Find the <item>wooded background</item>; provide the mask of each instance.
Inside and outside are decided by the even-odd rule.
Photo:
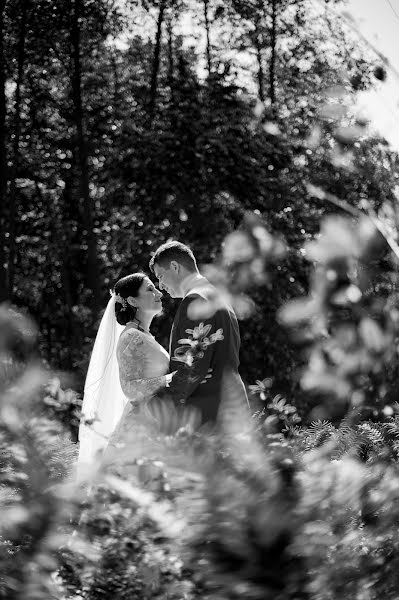
[[[226,235],[239,225],[246,210],[255,211],[273,234],[284,236],[288,250],[267,284],[252,291],[257,310],[242,322],[242,373],[248,383],[272,375],[277,389],[289,394],[297,394],[297,370],[303,359],[276,318],[276,312],[285,300],[307,293],[309,266],[302,246],[318,232],[320,218],[338,208],[308,192],[311,183],[357,207],[370,206],[377,210],[385,200],[395,200],[399,159],[383,139],[367,135],[367,123],[352,109],[357,92],[379,84],[387,75],[378,58],[336,11],[344,2],[308,0],[135,0],[0,0],[0,298],[27,310],[39,326],[41,353],[54,368],[77,373],[79,386],[83,380],[98,320],[108,298],[108,291],[120,276],[146,268],[153,249],[171,237],[191,245],[201,265],[214,260]],[[175,305],[166,298],[164,315],[154,328],[160,341],[166,344]]]

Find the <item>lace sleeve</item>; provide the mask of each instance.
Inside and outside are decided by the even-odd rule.
[[[167,376],[165,375],[153,378],[143,378],[146,355],[146,349],[144,341],[141,335],[132,332],[128,339],[121,342],[123,346],[119,349],[118,356],[120,381],[122,390],[125,395],[130,401],[141,402],[150,398],[159,390],[167,386]]]

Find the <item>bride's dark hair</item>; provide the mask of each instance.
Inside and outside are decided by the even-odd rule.
[[[124,277],[118,280],[114,287],[114,293],[125,301],[122,303],[118,301],[115,302],[115,314],[117,321],[120,325],[125,325],[136,317],[137,307],[131,306],[127,301],[128,296],[137,297],[142,284],[144,280],[147,276],[143,273],[139,272]]]

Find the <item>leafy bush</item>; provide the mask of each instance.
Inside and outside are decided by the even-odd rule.
[[[268,377],[251,386],[252,398],[259,410],[249,419],[231,393],[222,408],[220,431],[209,433],[180,429],[174,437],[139,428],[126,450],[135,458],[130,473],[119,472],[116,463],[101,471],[86,485],[76,482],[72,473],[77,447],[71,441],[71,424],[76,426],[80,402],[75,393],[61,390],[59,382],[38,366],[28,352],[17,355],[12,343],[5,343],[2,358],[7,367],[1,402],[1,595],[8,598],[47,598],[96,600],[111,594],[114,598],[207,599],[257,598],[325,600],[346,597],[395,600],[397,593],[397,545],[399,472],[398,468],[399,416],[387,390],[385,377],[396,357],[396,322],[390,296],[381,301],[375,279],[370,287],[373,247],[380,258],[383,241],[374,228],[360,245],[337,242],[352,233],[351,225],[340,220],[324,229],[315,247],[316,270],[311,298],[283,310],[282,316],[291,323],[300,344],[305,339],[312,369],[315,354],[325,359],[318,362],[317,396],[312,399],[314,409],[334,417],[335,423],[324,419],[304,424],[293,403],[273,393],[273,381]],[[229,299],[251,307],[246,291],[261,283],[257,263],[266,277],[280,244],[272,239],[258,219],[249,218],[240,231],[239,249],[247,244],[245,259],[235,251],[238,238],[232,237],[215,269]],[[15,331],[15,315],[5,307],[3,323],[8,330]],[[379,394],[370,420],[363,419],[373,399],[373,390]],[[326,368],[330,379],[319,392]],[[306,368],[302,380],[310,391]],[[352,357],[352,369],[347,371],[347,360]],[[308,311],[309,302],[318,310]],[[364,386],[367,393],[358,400]]]

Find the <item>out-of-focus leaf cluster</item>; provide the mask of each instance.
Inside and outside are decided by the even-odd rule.
[[[399,515],[396,507],[399,485],[399,471],[397,465],[398,431],[397,420],[393,419],[385,424],[365,423],[353,426],[345,423],[338,429],[329,422],[316,422],[309,428],[298,429],[289,436],[270,436],[265,447],[254,431],[248,436],[225,437],[217,444],[205,471],[207,506],[198,517],[200,525],[191,542],[191,559],[195,565],[199,565],[204,598],[230,599],[244,596],[251,599],[272,598],[287,600],[291,598],[305,598],[309,599],[355,597],[367,589],[369,598],[376,600],[382,596],[394,599],[398,582],[396,568],[397,537],[395,533]]]
[[[0,597],[15,600],[26,597],[39,599],[54,598],[53,574],[58,564],[56,557],[57,548],[68,531],[68,523],[73,510],[73,503],[68,492],[60,495],[57,485],[69,472],[76,455],[75,447],[72,449],[62,424],[44,410],[44,399],[48,375],[38,364],[33,353],[35,327],[28,319],[7,307],[1,306],[2,316],[0,327],[0,336],[2,340],[1,364],[7,366],[2,371],[0,409]],[[61,524],[65,525],[65,529],[60,531]]]
[[[221,255],[211,264],[207,264],[202,267],[203,272],[216,288],[215,297],[206,303],[200,300],[193,302],[190,308],[190,316],[195,319],[204,318],[217,310],[224,301],[232,306],[239,319],[248,319],[253,313],[255,305],[248,292],[259,286],[263,286],[269,282],[268,271],[271,265],[276,263],[284,257],[285,251],[285,246],[282,240],[268,231],[258,212],[247,211],[243,217],[240,227],[227,235],[223,240]]]
[[[390,372],[394,371],[398,360],[396,341],[398,333],[397,309],[394,303],[396,283],[395,263],[390,259],[386,240],[369,216],[364,215],[358,220],[332,216],[323,222],[319,237],[305,247],[307,256],[315,266],[308,297],[290,302],[281,309],[280,315],[283,322],[292,328],[296,341],[309,346],[308,364],[302,376],[302,388],[316,394],[328,401],[318,416],[343,417],[348,409],[364,410],[377,417],[379,413],[392,414],[392,389],[389,395]]]

